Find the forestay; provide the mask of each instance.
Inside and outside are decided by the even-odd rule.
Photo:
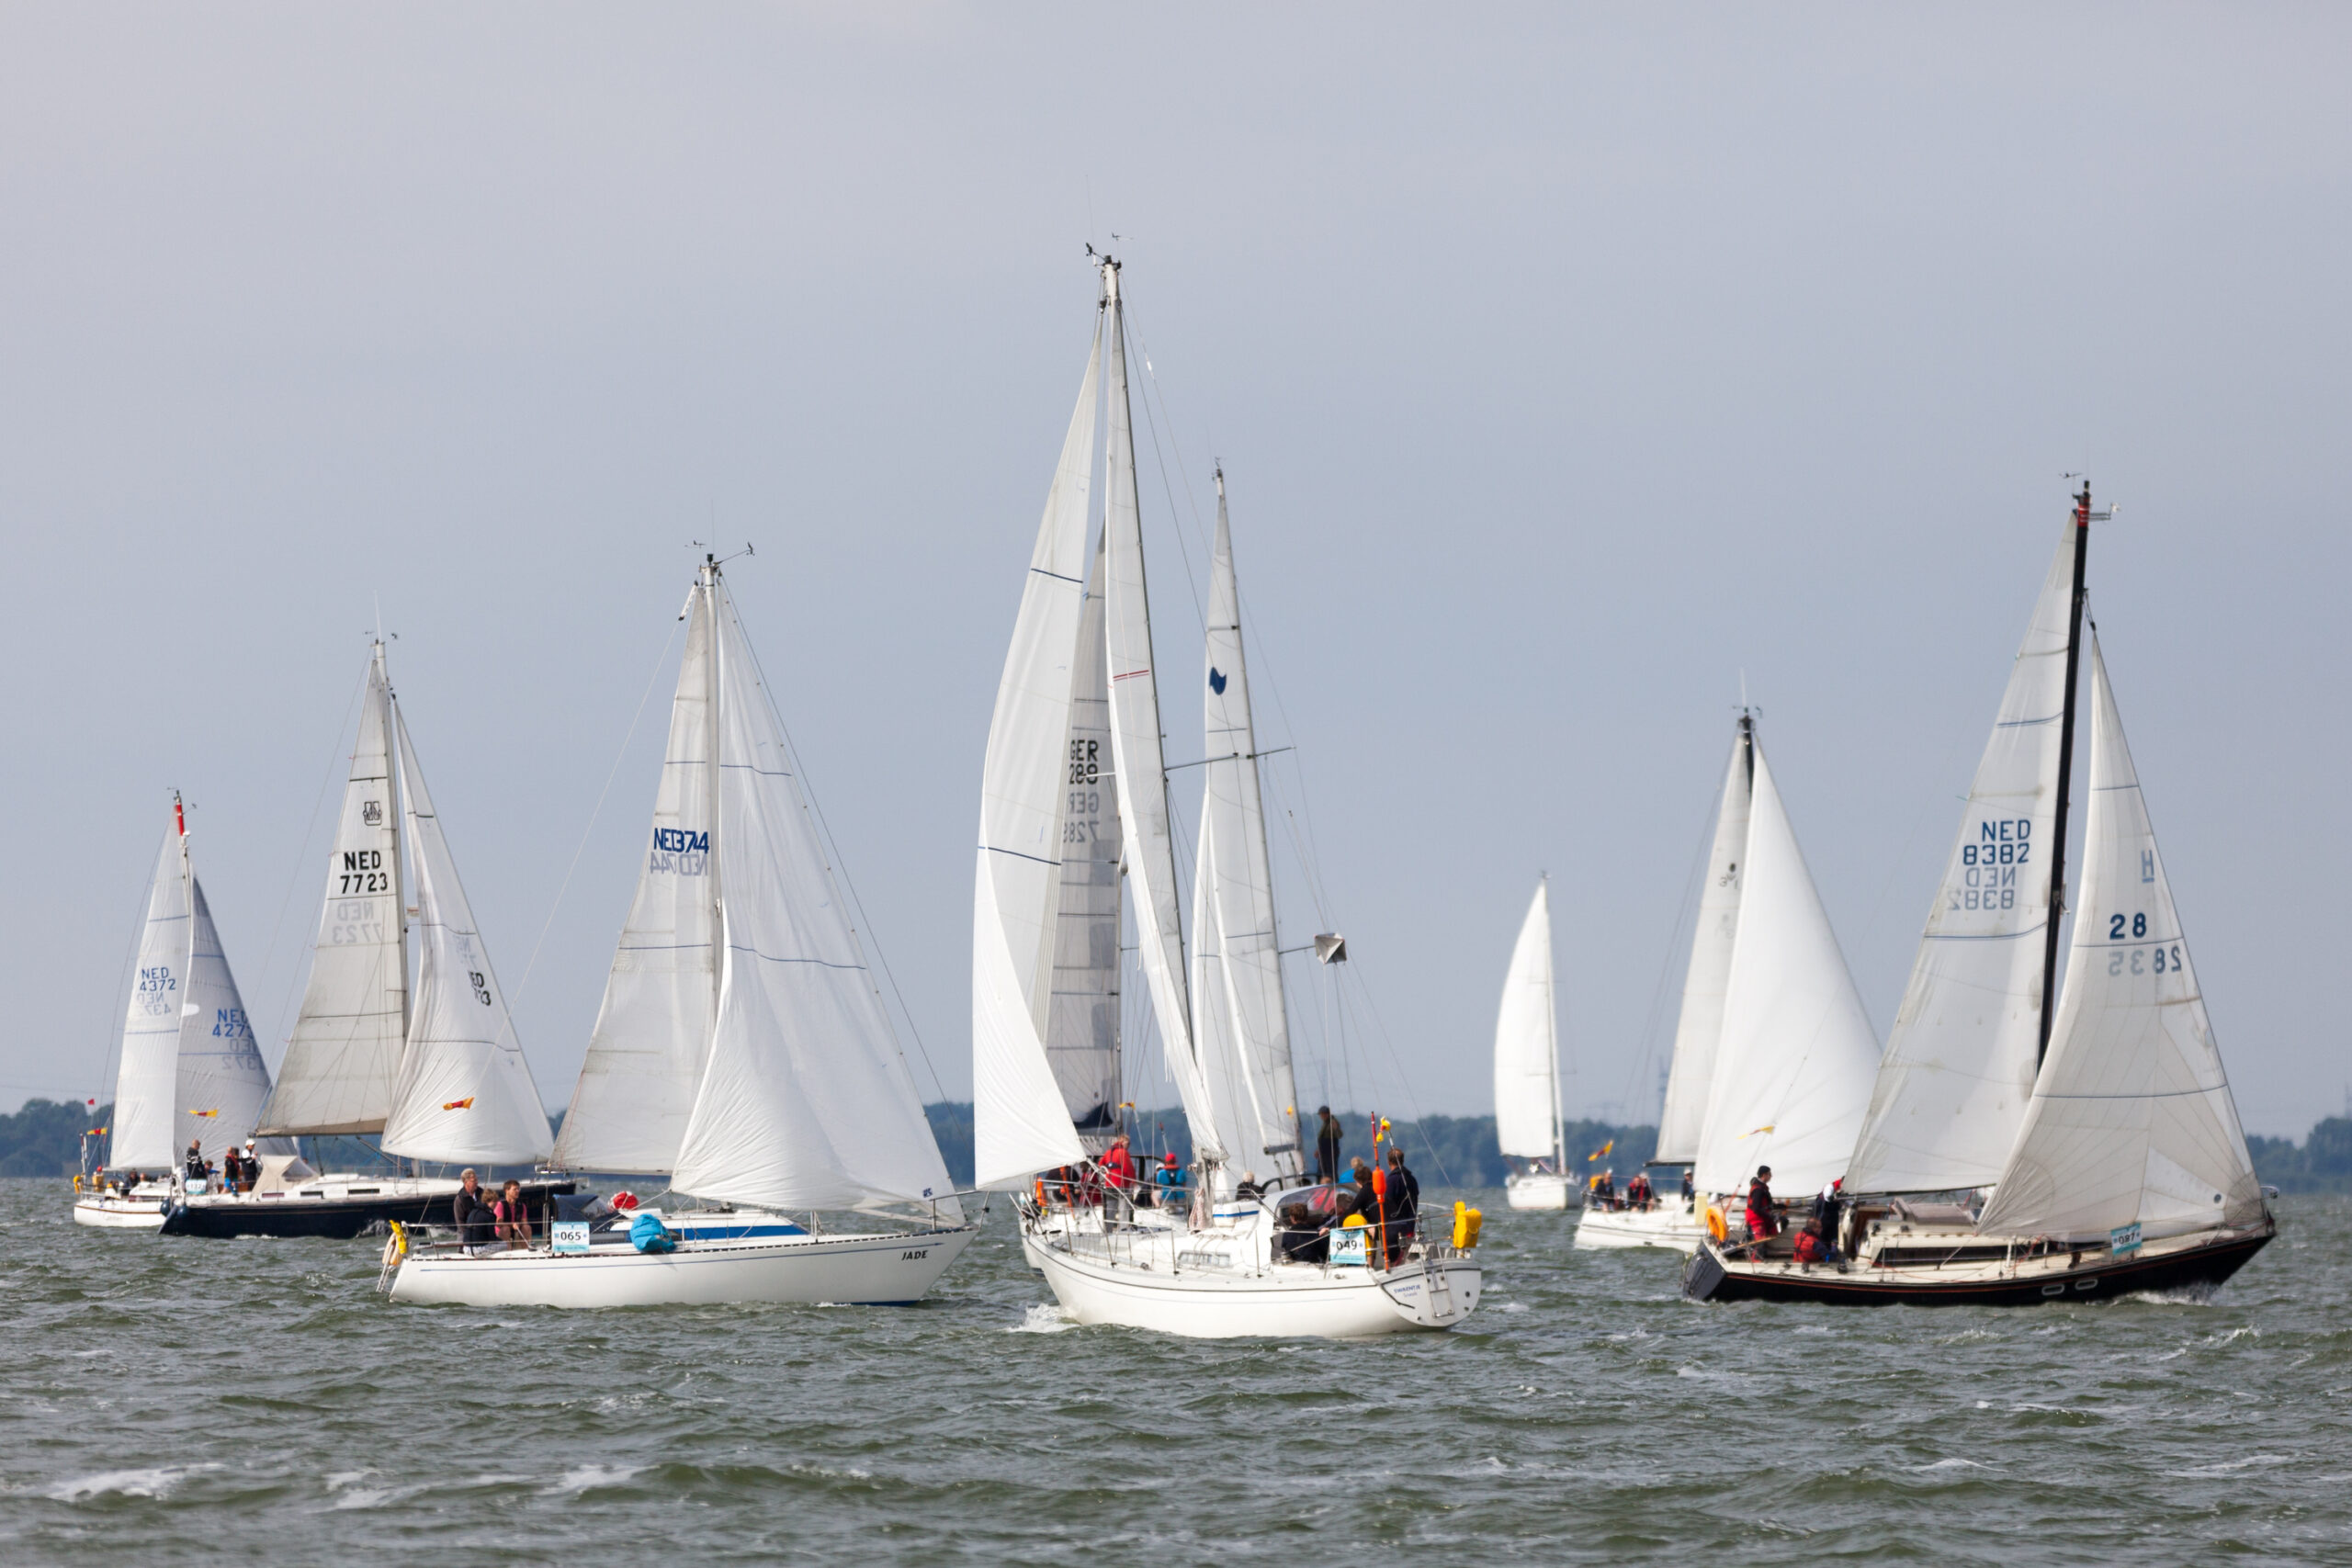
[[[2076,525],[2070,519],[2020,646],[1988,745],[1981,760],[1890,1040],[1847,1179],[1854,1191],[1922,1191],[1971,1188],[1994,1182],[2012,1145],[2032,1090],[2040,1054],[2051,856],[2056,807]]]
[[[408,1042],[381,1141],[384,1152],[407,1158],[445,1163],[525,1164],[546,1160],[553,1145],[548,1120],[417,761],[397,702],[393,707],[397,756],[416,914],[413,931],[419,954]]]
[[[1059,912],[1066,793],[1072,788],[1069,761],[1076,646],[1084,606],[1085,547],[1103,327],[1099,321],[1085,375],[1047,498],[1001,682],[984,761],[973,918],[973,1028],[976,1179],[980,1186],[1000,1186],[1083,1157],[1070,1111],[1046,1052]],[[1115,907],[1111,947],[1116,962]]]
[[[2048,1052],[2018,1138],[1979,1222],[1984,1232],[2096,1242],[2134,1223],[2148,1238],[2262,1222],[2264,1206],[2095,635],[2089,648],[2093,724],[2090,801],[2084,843],[2084,869],[2064,991]]]
[[[1066,792],[1052,990],[1046,1033],[1046,1052],[1069,1116],[1091,1149],[1104,1148],[1117,1129],[1121,1083],[1119,954],[1122,844],[1109,725],[1102,603],[1102,555],[1098,539],[1080,618],[1074,660],[1064,783]]]
[[[306,992],[262,1122],[265,1134],[319,1134],[380,1132],[384,1124],[405,1043],[406,969],[398,812],[393,795],[390,740],[390,686],[380,643],[372,651],[348,782],[326,874],[325,894]]]
[[[632,906],[616,945],[600,1010],[555,1148],[554,1163],[562,1169],[660,1174],[673,1168],[711,1040],[718,995],[717,878],[710,851],[716,784],[713,768],[712,622],[699,585],[686,603],[687,628],[650,827]]]
[[[1697,1158],[1721,1044],[1725,995],[1739,921],[1742,873],[1749,825],[1751,786],[1750,719],[1743,715],[1720,795],[1717,818],[1702,891],[1654,1160],[1664,1163],[1686,1163]]]
[[[1754,785],[1737,934],[1725,996],[1724,1028],[1709,1111],[1696,1162],[1695,1183],[1705,1192],[1740,1191],[1759,1165],[1772,1166],[1776,1189],[1800,1192],[1845,1171],[1878,1066],[1878,1044],[1784,809],[1760,744],[1754,745]]]
[[[1560,1157],[1557,1110],[1555,1008],[1547,879],[1540,882],[1515,943],[1500,999],[1494,1046],[1495,1113],[1500,1153],[1516,1157],[1550,1159]]]
[[[783,730],[726,589],[712,572],[706,587],[715,621],[719,788],[713,851],[719,865],[722,975],[714,1039],[673,1177],[677,1189],[704,1198],[791,1209],[862,1208],[930,1199],[960,1214],[909,1068],[900,1054],[790,762]]]
[[[153,875],[128,1002],[118,1065],[107,1160],[117,1169],[164,1169],[176,1165],[187,1140],[177,1135],[179,1053],[190,936],[189,881],[185,873],[181,836],[175,828],[167,832]]]

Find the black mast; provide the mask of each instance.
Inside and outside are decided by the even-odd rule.
[[[2062,917],[2065,905],[2064,862],[2077,703],[2076,698],[2081,630],[2086,595],[2086,567],[2089,526],[2092,517],[2090,487],[2086,479],[2074,510],[2075,527],[2069,631],[2067,645],[2050,892],[2045,937],[2045,961],[2037,1065],[2045,1057],[2053,1024]]]

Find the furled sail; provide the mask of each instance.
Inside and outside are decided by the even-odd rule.
[[[1213,924],[1222,984],[1215,996],[1194,990],[1196,1015],[1220,1005],[1227,1011],[1243,1092],[1238,1104],[1249,1111],[1238,1145],[1228,1145],[1228,1155],[1246,1168],[1294,1176],[1303,1169],[1265,820],[1224,480],[1216,475],[1218,507],[1208,619],[1204,702],[1204,864],[1210,874],[1193,910],[1196,945]]]
[[[1258,1120],[1229,992],[1215,897],[1213,863],[1219,824],[1215,814],[1204,810],[1196,847],[1194,885],[1194,923],[1191,951],[1191,995],[1195,1000],[1195,1051],[1211,1109],[1210,1131],[1215,1145],[1229,1151],[1247,1151],[1254,1145]]]
[[[199,881],[190,868],[187,874],[192,916],[186,995],[180,1017],[176,1142],[181,1148],[198,1139],[208,1153],[215,1153],[251,1136],[272,1085]]]
[[[1928,919],[1915,968],[1895,1021],[1847,1180],[1855,1191],[1925,1191],[1981,1186],[1995,1181],[2012,1145],[2032,1091],[2040,1050],[2045,946],[2071,608],[2075,523],[2070,519],[2018,653],[1991,738],[1974,778],[1942,884]]]
[[[710,852],[717,784],[713,768],[712,622],[704,593],[696,587],[683,616],[688,624],[653,814],[635,897],[613,958],[602,1005],[555,1148],[554,1164],[564,1169],[659,1174],[673,1168],[708,1052],[718,996],[717,877]]]
[[[783,730],[732,603],[714,569],[707,569],[705,591],[715,620],[719,787],[713,848],[719,865],[722,969],[718,1015],[709,1054],[673,1172],[673,1186],[701,1197],[781,1208],[866,1208],[930,1199],[960,1214],[910,1070],[896,1040],[792,766]]]
[[[1878,1067],[1879,1047],[1758,743],[1754,746],[1754,785],[1736,940],[1725,993],[1724,1026],[1708,1113],[1696,1162],[1695,1181],[1702,1191],[1741,1190],[1760,1164],[1773,1168],[1775,1187],[1800,1192],[1844,1173]]]
[[[973,922],[973,1032],[976,1181],[983,1188],[1018,1181],[1035,1171],[1077,1162],[1083,1154],[1047,1045],[1060,918],[1067,798],[1082,786],[1074,775],[1086,770],[1071,759],[1074,655],[1085,608],[1085,549],[1103,327],[1099,321],[1085,375],[1047,498],[1001,682],[984,759]],[[1116,880],[1113,880],[1111,957],[1116,967]],[[1099,773],[1084,788],[1100,788]]]
[[[2016,1143],[1979,1224],[1985,1233],[2044,1235],[2070,1241],[2103,1241],[2116,1229],[2137,1224],[2147,1238],[2262,1222],[2263,1203],[2095,634],[2089,647],[2093,720],[2090,796],[2081,882],[2064,987],[2047,1055]]]
[[[1102,607],[1102,553],[1098,540],[1080,623],[1071,692],[1052,995],[1046,1022],[1046,1049],[1069,1116],[1091,1150],[1105,1147],[1117,1131],[1121,1084],[1120,1021],[1121,835],[1111,750]]]
[[[1724,1023],[1724,1009],[1740,916],[1743,868],[1747,856],[1752,784],[1752,719],[1743,713],[1722,790],[1716,823],[1702,891],[1654,1159],[1661,1163],[1688,1163],[1696,1160],[1716,1070]]]
[[[346,791],[327,871],[325,895],[307,989],[259,1131],[266,1134],[321,1134],[381,1131],[405,1044],[407,974],[398,813],[391,775],[389,681],[380,642],[373,649]]]
[[[1513,949],[1498,1010],[1494,1052],[1496,1125],[1501,1153],[1521,1158],[1561,1159],[1555,1010],[1548,881],[1540,881]]]
[[[408,1041],[381,1141],[385,1152],[403,1157],[447,1163],[533,1164],[548,1157],[552,1143],[548,1120],[421,771],[397,702],[393,706],[401,793],[408,834],[419,960]]]
[[[162,1170],[177,1165],[187,1140],[178,1135],[179,1060],[183,1007],[187,1003],[187,957],[190,947],[189,880],[186,874],[181,835],[175,827],[166,834],[153,880],[128,1002],[117,1074],[107,1161],[118,1169]]]
[[[1105,617],[1114,760],[1129,878],[1135,899],[1140,956],[1168,1065],[1193,1132],[1195,1155],[1219,1162],[1230,1157],[1221,1140],[1202,1134],[1216,1124],[1212,1098],[1197,1060],[1186,977],[1143,554],[1121,310],[1115,265],[1103,268],[1110,308],[1106,527]]]

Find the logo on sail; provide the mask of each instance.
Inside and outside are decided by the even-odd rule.
[[[371,799],[363,802],[361,814],[363,822],[368,827],[380,827],[383,819],[382,802]]]
[[[1209,672],[1209,682],[1212,691],[1221,696],[1227,689],[1228,679],[1225,674],[1212,666]]]

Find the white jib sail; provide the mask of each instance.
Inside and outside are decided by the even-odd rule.
[[[1102,606],[1102,556],[1099,542],[1090,574],[1073,669],[1052,994],[1046,1029],[1046,1050],[1069,1117],[1090,1149],[1104,1148],[1118,1130],[1121,1081],[1120,1023],[1121,835],[1110,739]]]
[[[413,934],[420,952],[408,1043],[380,1144],[386,1153],[414,1159],[446,1163],[524,1164],[546,1160],[553,1145],[548,1120],[414,752],[397,703],[393,709],[416,914]]]
[[[1754,788],[1737,935],[1726,992],[1723,1033],[1707,1122],[1695,1165],[1698,1189],[1711,1193],[1739,1192],[1762,1164],[1771,1166],[1775,1189],[1799,1194],[1845,1172],[1880,1061],[1878,1043],[1801,851],[1759,743],[1754,747]]]
[[[192,918],[185,1002],[181,1005],[176,1140],[183,1149],[190,1139],[199,1140],[207,1152],[217,1152],[251,1136],[272,1085],[199,881],[191,869],[187,873]]]
[[[673,1174],[674,1187],[701,1197],[790,1209],[867,1208],[931,1199],[960,1217],[941,1156],[790,761],[782,728],[725,587],[714,580],[708,591],[716,625],[719,806],[713,847],[719,863],[721,931],[725,944],[718,1012],[709,1055]]]
[[[1722,789],[1716,824],[1702,886],[1654,1159],[1665,1163],[1685,1163],[1696,1160],[1715,1076],[1723,1030],[1724,1003],[1740,916],[1741,888],[1750,817],[1751,765],[1748,721],[1743,716]]]
[[[712,693],[712,621],[705,595],[697,585],[683,616],[688,624],[652,818],[634,898],[614,956],[597,1021],[555,1147],[553,1163],[562,1169],[660,1174],[673,1168],[707,1058],[718,998],[717,881],[710,852],[716,794]]]
[[[1516,940],[1502,991],[1495,1033],[1494,1067],[1496,1122],[1500,1153],[1521,1158],[1559,1160],[1564,1155],[1559,1145],[1556,1022],[1547,878],[1540,883]]]
[[[1888,1044],[1847,1182],[1857,1192],[1940,1190],[1984,1186],[1998,1178],[2031,1094],[2040,1047],[2052,841],[2055,816],[2075,525],[2070,520],[2036,604],[1968,801]]]
[[[1212,863],[1218,824],[1215,817],[1204,809],[1196,849],[1191,994],[1195,999],[1195,1051],[1211,1107],[1210,1128],[1215,1145],[1230,1152],[1252,1148],[1259,1119],[1251,1102],[1251,1089],[1231,1006],[1214,891]],[[1235,1153],[1238,1163],[1247,1155]]]
[[[260,1128],[265,1134],[322,1134],[381,1131],[405,1044],[407,978],[397,802],[394,798],[390,750],[390,685],[380,643],[373,649],[346,791],[327,871],[325,895],[306,992]]]
[[[2083,869],[2064,987],[2048,1053],[2016,1145],[1979,1224],[1984,1232],[2096,1242],[2135,1222],[2149,1238],[2260,1223],[2263,1202],[2095,635],[2089,644],[2093,728],[2090,791]]]
[[[1103,330],[1099,318],[1085,375],[1046,501],[1003,670],[984,760],[973,917],[973,1043],[976,1182],[982,1188],[1017,1182],[1035,1171],[1078,1162],[1083,1152],[1046,1049],[1066,833],[1066,801],[1088,769],[1069,756],[1076,652],[1083,614],[1089,494]],[[1115,911],[1111,945],[1116,960]]]
[[[1193,1130],[1196,1156],[1224,1161],[1229,1154],[1214,1134],[1214,1103],[1198,1063],[1185,981],[1182,939],[1157,694],[1116,269],[1106,266],[1104,276],[1110,301],[1105,622],[1109,662],[1114,761],[1141,959],[1165,1055]]]
[[[1226,1139],[1229,1158],[1261,1175],[1302,1171],[1295,1096],[1261,788],[1222,471],[1216,479],[1218,507],[1207,629],[1204,701],[1205,756],[1201,863],[1206,874],[1194,902],[1194,944],[1206,942],[1213,925],[1219,982],[1214,989],[1193,988],[1193,1006],[1204,1034],[1201,1056],[1205,1070],[1217,1060],[1206,1038],[1206,1018],[1213,1007],[1225,1010],[1241,1092],[1236,1099],[1238,1139]]]
[[[116,1169],[161,1171],[177,1166],[187,1141],[177,1134],[176,1108],[179,1101],[179,1055],[190,945],[190,884],[177,827],[167,831],[150,888],[146,917],[128,999],[110,1121],[108,1164]]]

